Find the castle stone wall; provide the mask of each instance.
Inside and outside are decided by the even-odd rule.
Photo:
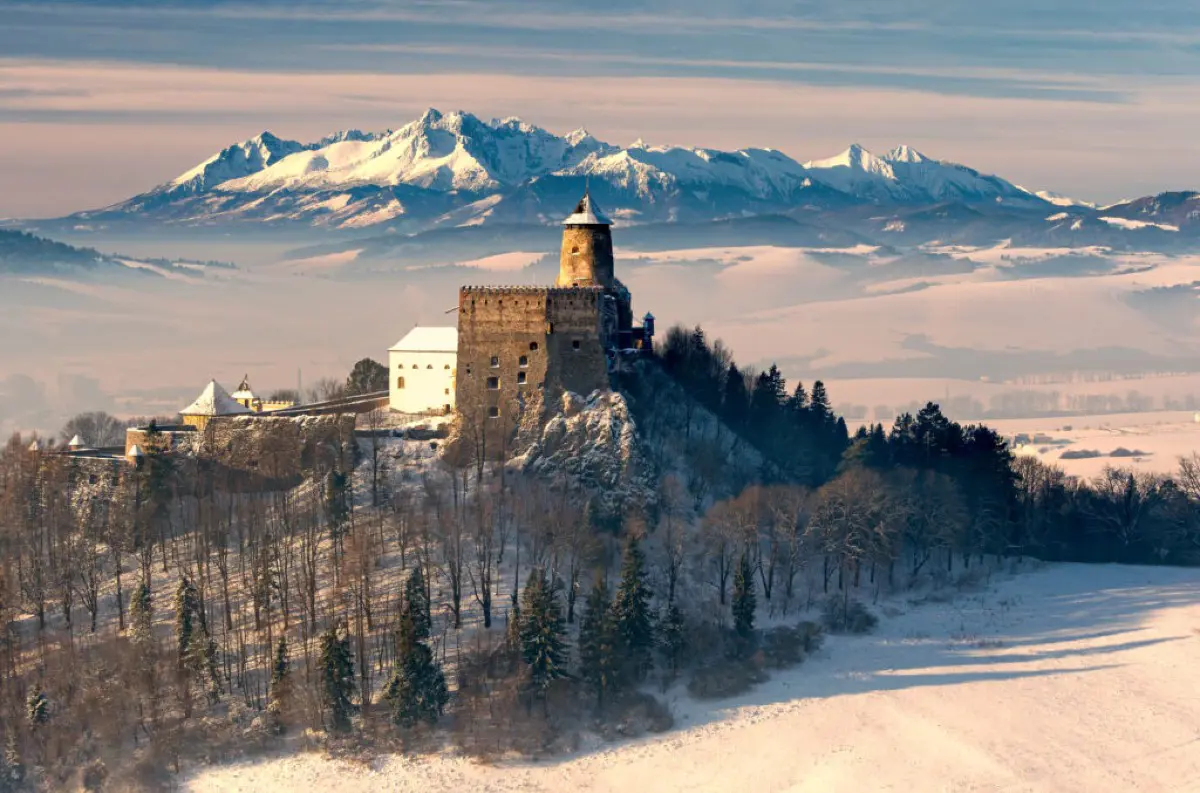
[[[561,288],[533,287],[463,287],[460,292],[458,367],[456,381],[456,408],[462,421],[495,436],[513,432],[524,411],[540,411],[548,398],[552,401],[564,390],[586,393],[609,387],[606,360],[600,334],[603,291],[597,287]],[[504,447],[503,438],[492,437],[488,445],[494,449]]]

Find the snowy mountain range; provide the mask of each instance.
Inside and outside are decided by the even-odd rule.
[[[823,209],[860,205],[927,204],[950,200],[1046,207],[1050,202],[1001,178],[932,158],[903,145],[879,157],[856,145],[832,158],[802,164],[781,152],[767,149],[719,150],[673,146],[651,146],[639,141],[625,148],[603,142],[581,129],[561,137],[515,118],[484,121],[466,112],[441,113],[432,109],[397,130],[374,133],[349,130],[309,143],[281,139],[267,132],[224,149],[172,181],[116,205],[71,216],[77,222],[136,220],[191,225],[244,221],[351,228],[390,226],[410,231],[485,223],[545,223],[555,221],[586,183],[619,222],[700,221],[806,208]]]
[[[856,144],[835,156],[802,163],[777,150],[752,148],[729,151],[636,143],[623,147],[600,141],[583,129],[560,136],[516,118],[486,121],[466,112],[442,113],[433,109],[398,129],[379,132],[341,131],[309,143],[282,139],[268,132],[224,149],[175,179],[115,205],[34,226],[43,229],[66,226],[75,231],[151,226],[161,229],[212,228],[322,233],[336,230],[340,236],[406,235],[480,227],[554,226],[586,186],[620,226],[717,223],[736,231],[743,219],[766,216],[788,219],[820,234],[851,235],[885,243],[980,242],[1017,236],[1033,243],[1121,246],[1146,240],[1171,247],[1200,236],[1200,201],[1195,194],[1166,194],[1102,208],[1044,191],[1037,192],[966,166],[933,158],[903,144],[879,156]]]

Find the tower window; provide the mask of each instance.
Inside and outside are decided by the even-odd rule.
[[[572,255],[573,254],[578,254],[579,250],[578,246],[573,246],[571,250]]]
[[[518,363],[520,367],[528,367],[528,356],[522,354],[519,358]]]
[[[498,368],[500,364],[498,356],[492,356],[490,359],[490,366],[493,368]]]
[[[415,370],[419,368],[417,364],[413,364],[411,368]]]
[[[498,377],[488,377],[487,380],[487,388],[490,390],[498,390],[500,386]]]
[[[427,370],[432,370],[433,368],[431,364],[430,364],[426,366]]]
[[[499,408],[496,406],[490,406],[488,409],[488,414],[489,418],[499,418]]]
[[[525,384],[527,380],[527,373],[522,371],[517,373],[517,384]]]
[[[450,393],[450,392],[449,388],[444,389],[444,395],[449,395]]]
[[[398,377],[396,385],[397,389],[405,389],[405,377]]]
[[[535,342],[530,342],[530,343],[529,347],[530,351],[536,351],[540,348],[538,342],[534,341]]]
[[[573,340],[572,343],[572,348],[577,351],[581,348],[581,344],[579,340]]]
[[[446,364],[444,367],[445,370],[450,370],[450,368],[451,368],[449,364]]]

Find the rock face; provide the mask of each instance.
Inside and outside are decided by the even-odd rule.
[[[557,406],[549,409],[544,423],[532,421],[518,431],[517,453],[509,464],[523,471],[551,478],[562,477],[599,498],[606,509],[618,511],[651,505],[655,497],[653,468],[643,450],[637,428],[624,397],[618,392],[595,391],[586,399],[572,392],[565,392]]]

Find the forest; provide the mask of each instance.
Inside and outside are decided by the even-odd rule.
[[[1174,476],[1149,476],[1111,468],[1093,481],[1079,481],[1027,457],[1014,459],[1001,436],[984,425],[958,425],[934,405],[852,433],[832,409],[823,383],[788,385],[776,367],[754,372],[699,328],[667,332],[653,359],[618,376],[654,468],[653,498],[615,510],[566,476],[546,477],[437,452],[436,442],[386,439],[374,432],[315,461],[300,485],[285,489],[208,464],[149,454],[141,465],[102,472],[29,449],[29,439],[15,435],[0,452],[0,789],[158,789],[189,767],[279,746],[418,752],[450,745],[469,756],[552,755],[575,749],[584,730],[614,739],[670,727],[672,715],[658,694],[676,685],[696,697],[728,697],[817,650],[825,633],[869,631],[881,599],[908,589],[969,587],[1020,559],[1190,565],[1200,563],[1200,459],[1182,460]],[[349,387],[371,378],[358,366]]]

